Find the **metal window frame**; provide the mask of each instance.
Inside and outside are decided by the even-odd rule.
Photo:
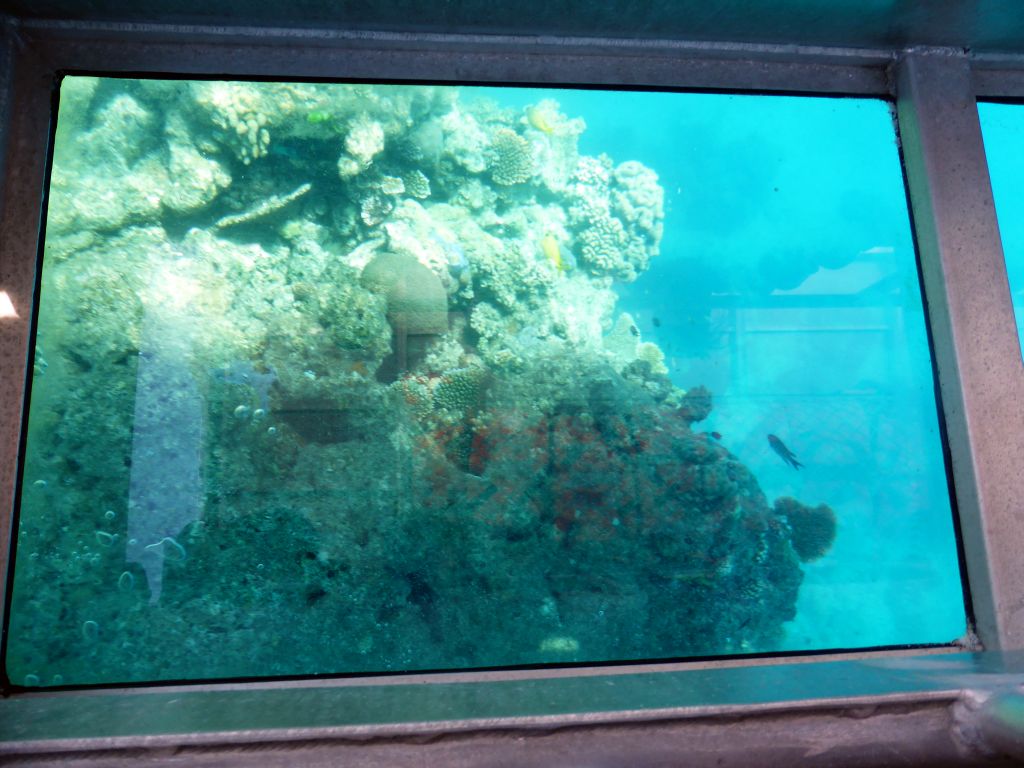
[[[789,658],[629,667],[57,692],[17,693],[0,700],[0,762],[41,765],[73,760],[89,764],[187,759],[195,764],[501,765],[554,764],[650,766],[672,764],[814,765],[968,764],[1006,754],[1024,758],[1020,722],[1024,637],[1024,561],[1015,557],[1015,543],[1024,540],[1024,473],[1017,472],[1024,449],[1024,376],[975,103],[976,96],[1024,96],[1024,58],[975,56],[955,49],[850,49],[601,39],[357,33],[341,31],[6,20],[0,25],[0,289],[8,291],[21,317],[0,322],[0,567],[7,569],[40,216],[52,85],[60,72],[395,79],[702,89],[894,97],[941,390],[977,634],[957,647],[914,656],[892,651],[839,654],[833,660]]]

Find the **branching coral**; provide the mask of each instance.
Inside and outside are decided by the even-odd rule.
[[[508,186],[528,181],[535,171],[530,142],[511,129],[501,128],[494,132],[489,152],[489,164],[493,181],[499,185]]]
[[[580,259],[595,274],[605,274],[626,280],[635,279],[637,272],[632,260],[628,258],[628,252],[637,250],[635,243],[631,243],[621,221],[611,215],[604,206],[582,202],[570,208],[570,222],[577,227],[577,240]]]
[[[215,223],[215,227],[220,229],[254,221],[279,211],[309,192],[312,185],[308,183],[304,183],[290,193],[279,195],[273,195],[263,200],[252,208],[240,214],[236,214],[223,217]]]
[[[584,188],[594,189],[598,192],[606,191],[611,178],[612,163],[611,158],[604,154],[597,157],[585,156],[580,158],[574,175],[576,182]],[[577,186],[576,190],[578,194],[582,193],[582,188]]]
[[[231,148],[238,158],[246,165],[268,154],[271,139],[268,126],[269,119],[264,101],[266,90],[250,83],[213,81],[206,83],[193,83],[195,104],[208,113],[213,123],[221,129],[220,140]]]
[[[514,310],[518,302],[517,295],[521,292],[528,293],[527,287],[538,288],[552,280],[549,270],[543,268],[543,264],[526,256],[530,249],[521,247],[519,243],[512,241],[484,253],[476,260],[474,274],[479,286],[499,304],[510,310]]]
[[[647,268],[650,258],[657,253],[662,231],[663,207],[663,192],[654,173],[638,162],[627,162],[612,171],[611,162],[606,156],[598,158],[581,158],[575,174],[576,181],[570,188],[569,222],[578,239],[580,259],[593,274],[610,276],[623,281],[631,281]]]

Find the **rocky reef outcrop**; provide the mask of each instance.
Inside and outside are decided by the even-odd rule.
[[[616,305],[615,281],[634,281],[659,252],[664,209],[657,173],[637,161],[580,155],[583,119],[564,116],[553,98],[516,111],[446,87],[67,79],[62,86],[38,328],[48,365],[33,385],[8,663],[13,678],[42,684],[444,668],[726,654],[772,650],[794,613],[802,560],[819,556],[829,544],[829,513],[788,499],[771,508],[749,470],[698,426],[712,408],[712,394],[694,382],[669,380],[663,354]],[[140,442],[139,423],[170,432],[186,413],[190,446],[152,434]],[[169,469],[189,482],[145,483],[138,467]]]

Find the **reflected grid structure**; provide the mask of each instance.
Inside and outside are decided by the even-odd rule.
[[[834,658],[798,658],[416,676],[39,692],[11,688],[0,704],[0,760],[43,765],[67,760],[158,761],[183,756],[197,764],[510,765],[556,764],[607,765],[821,764],[997,764],[1024,757],[1020,687],[1024,681],[1024,518],[1019,511],[1024,494],[1024,375],[976,105],[983,98],[1024,98],[1024,18],[1011,2],[983,13],[975,3],[948,3],[935,15],[920,1],[884,11],[839,10],[833,18],[806,10],[798,33],[781,21],[800,3],[756,4],[763,31],[751,27],[741,3],[724,3],[717,18],[696,12],[691,26],[657,27],[653,7],[631,9],[642,24],[612,38],[603,12],[589,30],[547,11],[548,28],[484,28],[464,17],[429,22],[413,13],[401,26],[373,14],[341,20],[310,11],[286,22],[257,5],[247,27],[225,23],[231,8],[153,8],[142,18],[125,19],[102,5],[88,18],[57,3],[44,14],[16,7],[5,22],[2,48],[3,184],[0,190],[0,282],[18,315],[0,319],[0,529],[8,552],[20,437],[53,84],[61,73],[209,75],[243,78],[323,78],[644,87],[874,96],[894,99],[947,434],[973,615],[973,632],[956,645],[919,655],[906,651],[840,654]],[[656,36],[657,28],[669,29],[673,40]]]

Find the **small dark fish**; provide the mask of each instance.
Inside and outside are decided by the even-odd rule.
[[[722,436],[719,432],[715,431],[713,431],[708,433],[708,435],[716,440],[721,440]]]
[[[782,458],[782,460],[795,469],[799,469],[803,464],[796,460],[796,456],[777,436],[770,434],[767,437],[770,446],[774,452]]]
[[[660,327],[661,325],[661,320],[657,317],[652,317],[652,323],[654,327]]]
[[[638,338],[640,334],[638,329],[635,325],[631,325],[630,328],[630,333],[634,336]]]

